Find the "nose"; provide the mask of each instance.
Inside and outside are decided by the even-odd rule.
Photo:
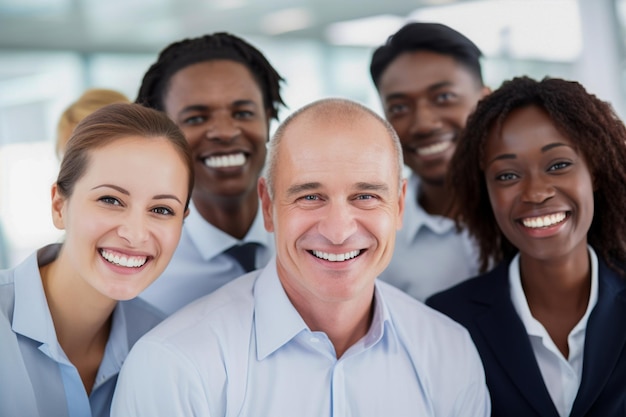
[[[242,133],[241,132],[238,121],[229,114],[221,114],[215,114],[211,119],[207,129],[206,135],[207,139],[225,142],[231,141]]]
[[[330,203],[319,222],[318,227],[320,234],[326,238],[332,245],[340,245],[344,243],[353,235],[357,232],[358,227],[356,219],[352,208],[347,201],[346,202]]]
[[[130,247],[136,247],[147,241],[150,234],[147,222],[146,215],[143,213],[129,211],[123,218],[117,229],[118,236],[125,240]]]
[[[551,183],[542,175],[531,174],[526,177],[522,183],[523,188],[522,199],[525,202],[535,204],[541,204],[554,196],[555,190]]]
[[[442,123],[438,113],[431,103],[424,100],[418,100],[415,105],[415,109],[413,113],[412,122],[410,128],[410,133],[417,136],[430,134],[442,127]]]

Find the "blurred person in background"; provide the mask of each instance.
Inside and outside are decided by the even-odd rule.
[[[66,145],[76,126],[81,120],[96,110],[109,104],[118,103],[127,103],[131,101],[123,94],[115,90],[99,88],[93,88],[87,90],[75,101],[68,106],[60,116],[57,127],[57,136],[55,150],[58,159],[61,160],[64,154]]]
[[[278,117],[279,107],[284,104],[280,94],[281,77],[260,51],[239,37],[226,33],[215,33],[173,43],[163,50],[143,78],[136,102],[164,112],[182,129],[192,150],[195,172],[195,183],[189,215],[185,222],[180,244],[170,264],[159,281],[140,296],[169,315],[196,298],[211,292],[244,273],[265,265],[274,253],[273,236],[264,229],[257,191],[257,181],[265,162],[271,120]]]
[[[444,25],[433,23],[412,22],[404,26],[373,53],[370,66],[371,75],[380,97],[385,116],[395,129],[402,144],[405,165],[410,168],[402,230],[397,235],[394,255],[388,268],[381,274],[381,278],[422,301],[432,294],[472,276],[478,271],[477,247],[465,231],[458,231],[448,213],[452,196],[445,179],[458,138],[465,126],[467,118],[481,98],[491,91],[483,83],[480,60],[482,53],[473,42],[460,33]]]

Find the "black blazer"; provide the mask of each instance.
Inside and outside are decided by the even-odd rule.
[[[492,416],[521,417],[541,416],[546,417],[558,417],[557,411],[546,388],[526,331],[512,304],[509,286],[508,262],[504,262],[490,272],[466,281],[452,288],[434,295],[427,300],[428,305],[442,312],[463,325],[469,330],[482,359],[492,402]],[[571,411],[570,417],[592,416],[597,417],[626,417],[626,281],[599,259],[599,276],[598,301],[589,318],[586,332],[581,383]]]

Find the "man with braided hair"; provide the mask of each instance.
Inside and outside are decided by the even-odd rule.
[[[281,77],[260,51],[239,37],[226,33],[215,33],[173,43],[164,49],[144,76],[136,102],[163,111],[181,128],[191,146],[195,165],[195,182],[190,210],[178,248],[169,266],[156,285],[143,293],[142,297],[169,315],[194,299],[211,292],[239,275],[265,265],[274,252],[271,235],[264,230],[256,187],[257,181],[265,161],[270,121],[278,118],[279,107],[284,104],[280,94]]]

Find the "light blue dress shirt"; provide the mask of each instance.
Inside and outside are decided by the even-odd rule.
[[[111,331],[91,395],[87,395],[77,370],[69,361],[58,342],[44,291],[38,266],[47,264],[56,258],[61,245],[55,244],[43,248],[29,257],[14,269],[0,271],[0,417],[108,417],[112,398],[119,371],[130,349],[137,339],[159,322],[164,317],[157,310],[138,299],[118,303],[114,310]]]
[[[251,227],[244,239],[240,241],[217,228],[205,220],[191,202],[189,215],[185,220],[180,241],[174,255],[166,269],[160,277],[139,296],[168,315],[196,299],[212,292],[223,285],[240,276],[245,272],[237,261],[230,256],[223,253],[233,245],[244,242],[253,242],[259,244],[256,254],[256,264],[257,268],[265,266],[274,253],[273,234],[268,233],[264,228],[262,213],[259,209]]]
[[[396,235],[394,254],[389,265],[378,278],[393,285],[419,300],[423,301],[431,295],[448,288],[478,273],[478,248],[465,230],[457,234],[454,222],[446,217],[428,214],[418,203],[420,183],[417,175],[411,174],[408,180],[402,229]]]
[[[372,325],[366,335],[337,359],[333,346],[325,333],[310,330],[289,300],[277,276],[275,259],[263,269],[247,274],[175,313],[141,339],[134,347],[121,372],[112,407],[112,417],[231,416],[365,417],[372,416],[402,417],[406,416],[473,417],[490,416],[490,402],[481,361],[468,333],[463,327],[391,286],[380,282],[376,284]]]

